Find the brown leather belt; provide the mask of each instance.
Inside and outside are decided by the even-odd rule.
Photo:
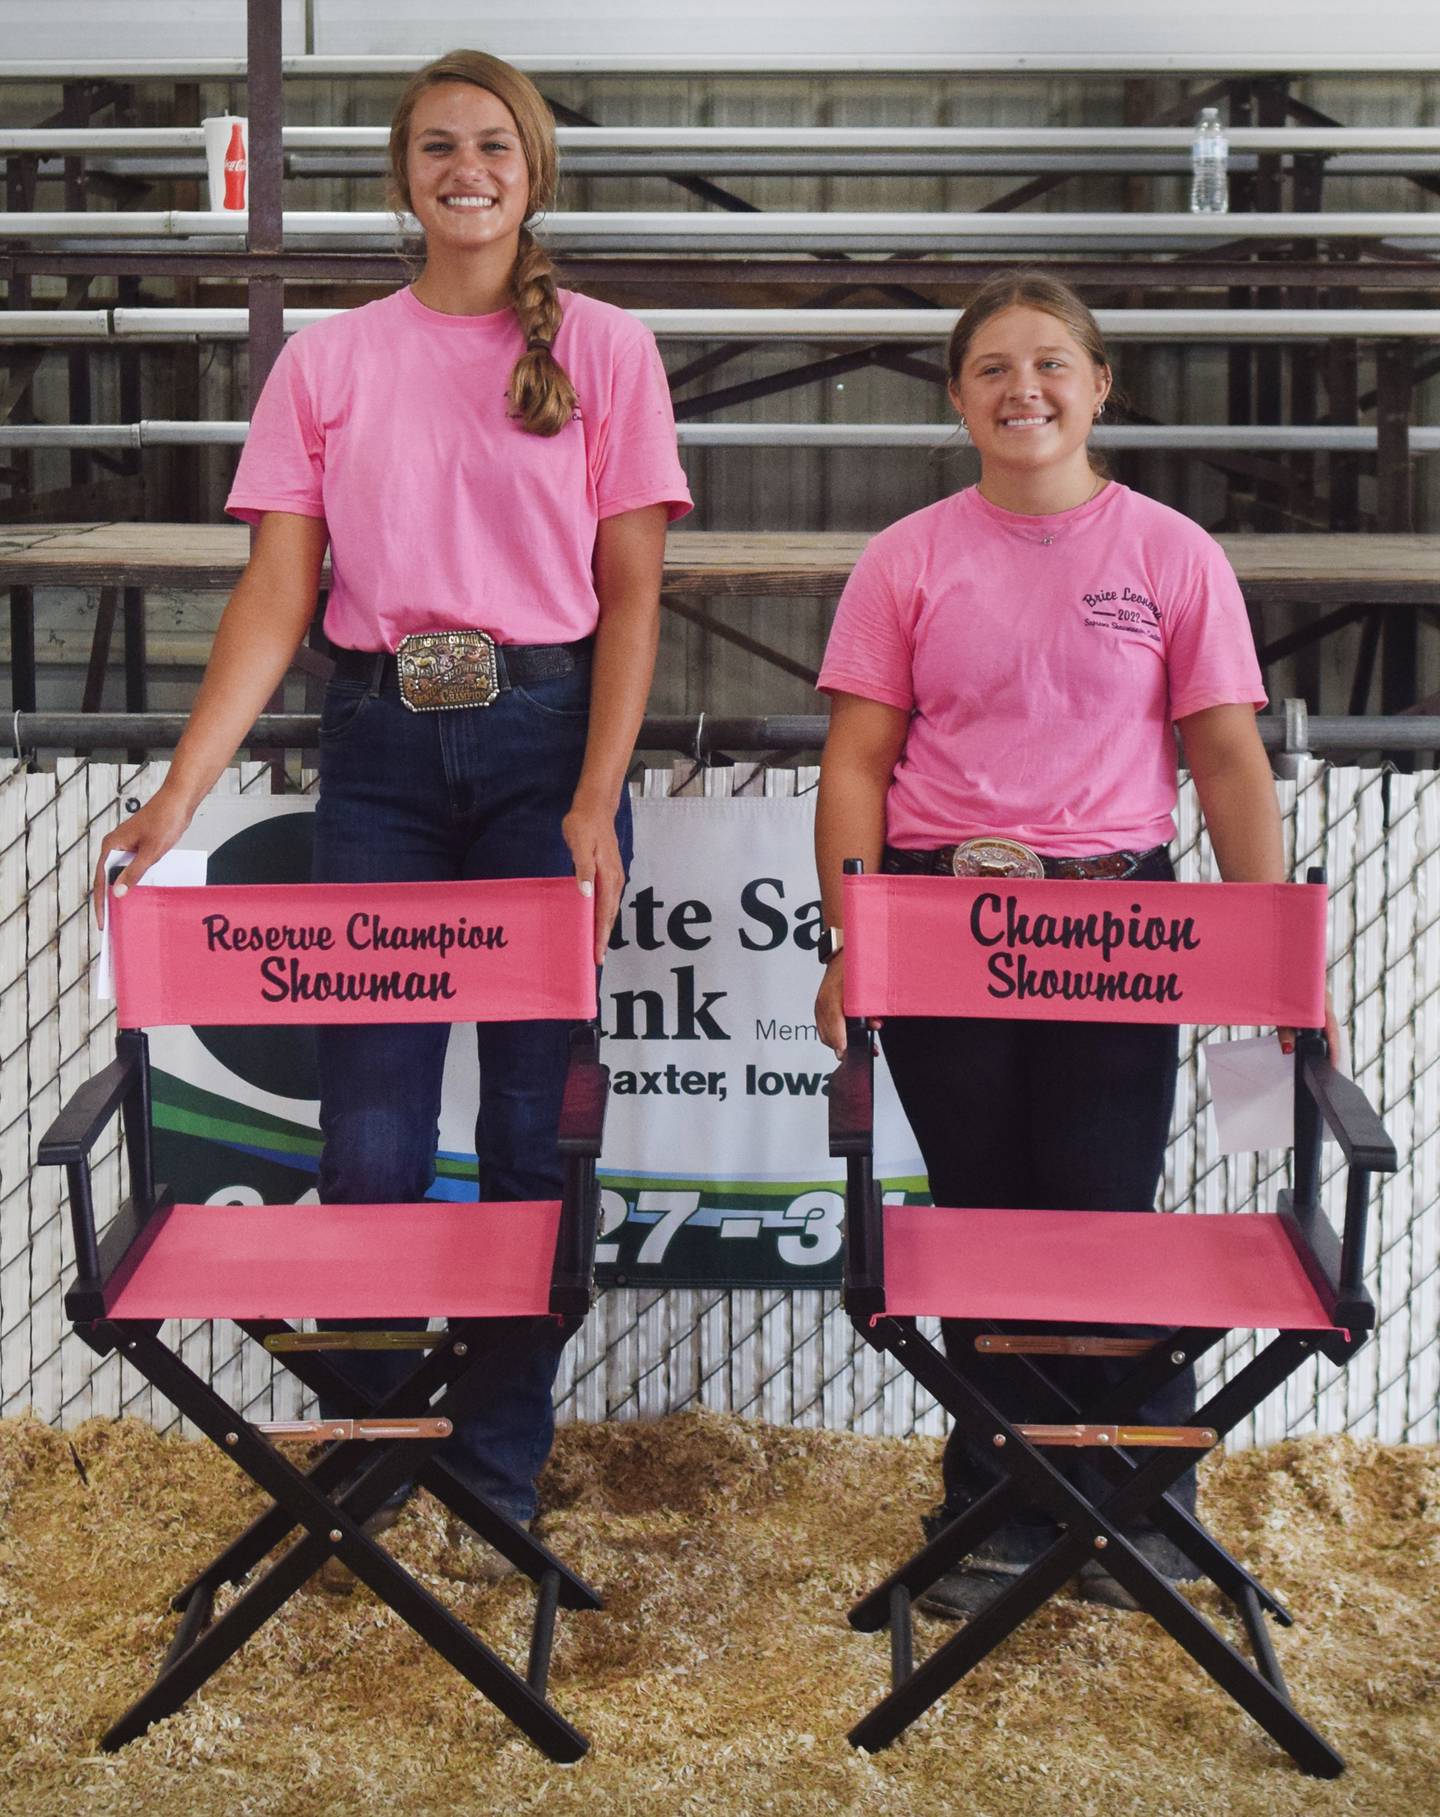
[[[1015,841],[997,838],[978,838],[931,850],[917,850],[885,846],[883,869],[888,872],[987,877],[1042,877],[1060,880],[1123,880],[1136,876],[1144,868],[1166,858],[1167,848],[1161,844],[1144,851],[1125,850],[1088,856],[1060,857],[1042,855]]]

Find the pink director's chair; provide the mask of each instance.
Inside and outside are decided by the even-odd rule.
[[[891,1628],[892,1691],[850,1731],[852,1744],[871,1750],[887,1745],[1094,1557],[1308,1773],[1333,1778],[1344,1760],[1293,1708],[1264,1619],[1291,1625],[1291,1615],[1166,1492],[1316,1350],[1343,1366],[1374,1325],[1374,1307],[1363,1283],[1369,1177],[1397,1166],[1393,1144],[1358,1088],[1329,1064],[1322,1035],[1326,893],[1318,870],[1305,886],[1069,882],[865,875],[849,861],[844,891],[848,1047],[830,1094],[831,1153],[847,1158],[845,1308],[866,1341],[896,1358],[991,1455],[1001,1480],[850,1611],[861,1632]],[[1293,1184],[1271,1215],[1175,1216],[883,1205],[872,1162],[872,1042],[864,1019],[924,1015],[1287,1025],[1297,1032]],[[1027,1504],[1045,1509],[1063,1530],[1048,1551],[918,1667],[913,1664],[911,1602]],[[1238,1327],[1274,1331],[1275,1337],[1180,1428],[1145,1426],[1135,1412],[1148,1397]],[[1014,1357],[1047,1424],[1011,1424],[965,1372],[916,1329],[921,1316],[980,1322],[977,1350]],[[1125,1539],[1124,1529],[1144,1514],[1234,1603],[1256,1655],[1253,1666]],[[1054,1386],[1035,1359],[1060,1354],[1133,1357],[1133,1370],[1095,1404],[1081,1407]],[[1321,1119],[1335,1132],[1349,1164],[1343,1236],[1336,1235],[1319,1204]],[[1093,1502],[1052,1466],[1045,1452],[1055,1446],[1090,1448],[1110,1490]],[[1105,1335],[1113,1326],[1160,1328],[1159,1338]],[[1151,916],[1170,934],[1146,944]]]
[[[457,1479],[433,1448],[481,1398],[486,1357],[475,1336],[484,1319],[537,1319],[576,1329],[590,1306],[598,1205],[596,1174],[608,1080],[598,1058],[593,910],[569,878],[423,884],[139,888],[109,902],[120,1029],[116,1060],[75,1094],[40,1143],[39,1162],[67,1167],[78,1274],[64,1304],[79,1336],[102,1356],[118,1349],[273,1499],[273,1506],[171,1600],[183,1619],[156,1682],[102,1737],[113,1751],[180,1706],[334,1553],[552,1759],[577,1760],[589,1744],[545,1699],[556,1608],[598,1609],[600,1597],[537,1540]],[[227,1206],[177,1204],[153,1175],[147,1025],[529,1020],[575,1021],[559,1136],[567,1171],[560,1201],[494,1204]],[[515,1672],[363,1531],[363,1523],[406,1481],[416,1480],[538,1586],[527,1673]],[[185,1364],[162,1330],[164,1320],[227,1318],[281,1359],[309,1390],[352,1412],[339,1419],[264,1424],[247,1421]],[[98,1238],[88,1154],[118,1108],[122,1112],[131,1194]],[[336,1372],[324,1352],[385,1346],[423,1353],[408,1379],[377,1403]],[[445,1317],[444,1332],[298,1331],[294,1320]],[[244,1580],[297,1526],[302,1534],[217,1620],[210,1619],[217,1588]],[[299,1433],[333,1441],[307,1473],[296,1468],[270,1441]]]

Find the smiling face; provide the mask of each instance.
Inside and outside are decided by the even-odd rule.
[[[490,91],[465,82],[443,82],[427,88],[416,102],[410,122],[405,161],[407,199],[424,232],[431,259],[438,252],[462,252],[508,246],[512,257],[521,227],[530,212],[529,173],[516,122],[509,108]]]
[[[1057,317],[1039,308],[1017,304],[999,311],[978,328],[949,387],[951,399],[964,418],[985,470],[997,467],[1018,471],[1088,470],[1086,439],[1111,383],[1108,367],[1099,366]]]

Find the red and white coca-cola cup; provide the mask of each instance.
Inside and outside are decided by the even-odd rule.
[[[209,206],[212,211],[244,211],[248,206],[248,118],[223,114],[202,120],[209,187]]]

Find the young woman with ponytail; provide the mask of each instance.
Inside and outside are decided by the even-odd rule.
[[[118,885],[127,888],[177,839],[283,676],[312,618],[327,543],[333,576],[324,625],[338,656],[323,708],[314,870],[317,881],[391,881],[572,874],[597,904],[597,964],[618,906],[631,849],[625,778],[655,664],[665,525],[689,508],[663,366],[650,333],[616,308],[557,289],[549,260],[527,223],[552,201],[557,173],[553,120],[541,95],[521,72],[480,52],[456,51],[419,70],[404,90],[391,123],[390,172],[394,203],[414,215],[425,238],[424,266],[411,287],[303,330],[284,347],[259,401],[226,510],[258,527],[252,558],[225,611],[193,713],[164,785],[101,849],[135,854]],[[405,1202],[422,1198],[433,1180],[446,1027],[318,1030],[322,1134],[319,1193],[325,1203]],[[561,1190],[556,1131],[568,1046],[563,1024],[480,1026],[479,1188],[485,1201],[553,1198]],[[491,1403],[448,1442],[453,1467],[512,1518],[529,1521],[553,1426],[551,1391],[560,1350],[495,1324]],[[487,633],[496,646],[499,693],[489,706],[403,698],[395,652],[405,638],[428,633]],[[382,1389],[393,1359],[367,1351],[351,1357],[353,1378]]]
[[[828,926],[839,926],[843,860],[893,872],[1064,877],[1115,890],[1126,879],[1170,879],[1178,729],[1222,876],[1235,882],[1285,880],[1280,814],[1254,715],[1265,697],[1241,591],[1220,547],[1190,519],[1111,480],[1087,444],[1112,387],[1111,365],[1095,318],[1070,288],[1043,273],[1010,272],[984,283],[961,316],[948,347],[949,396],[981,461],[978,483],[900,520],[871,540],[840,601],[818,683],[833,699],[817,804],[817,857]],[[1142,1209],[1155,1203],[1176,1086],[1177,1030],[1163,1026],[916,1018],[889,1020],[880,1039],[940,1206]],[[920,1606],[947,1615],[972,1615],[1054,1543],[1054,1522],[1027,1509],[929,1592]],[[946,1320],[944,1342],[1007,1418],[1040,1418],[1014,1360],[977,1354],[978,1325]],[[986,1450],[956,1429],[944,1458],[944,1500],[926,1522],[935,1533],[996,1481]],[[1046,1358],[1046,1373],[1083,1406],[1128,1367],[1091,1358]],[[844,1050],[843,949],[832,937],[815,1011],[821,1038]],[[1155,1568],[1177,1579],[1194,1574],[1189,1559],[1148,1523],[1128,1535]],[[1194,1405],[1189,1371],[1146,1405],[1156,1425],[1184,1424]],[[1124,1606],[1127,1596],[1096,1560],[1079,1580],[1083,1598]],[[1171,1492],[1193,1507],[1193,1474]]]

